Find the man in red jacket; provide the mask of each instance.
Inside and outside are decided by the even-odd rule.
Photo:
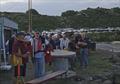
[[[34,57],[35,61],[34,59],[35,67],[35,77],[37,78],[43,76],[45,73],[45,60],[44,49],[42,43],[42,41],[39,37],[39,33],[35,33],[35,37],[33,42],[34,46]]]

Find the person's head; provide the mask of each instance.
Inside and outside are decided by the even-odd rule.
[[[52,38],[54,34],[53,33],[49,35],[49,39],[53,39]]]
[[[52,37],[52,40],[55,40],[56,38],[56,36],[54,34]]]
[[[32,37],[30,34],[26,34],[25,37],[25,41],[31,41]]]
[[[62,35],[64,39],[65,37],[66,39],[66,34],[65,33]]]
[[[75,39],[74,38],[70,38],[70,42],[74,43],[75,41]]]
[[[35,32],[34,36],[36,37],[34,38],[39,38],[40,34],[39,36],[39,32]]]
[[[20,32],[16,34],[16,38],[19,40],[23,41],[25,36],[25,33],[24,32]]]
[[[86,33],[82,32],[84,33],[79,34],[82,36],[80,37],[84,39],[85,37],[86,39]]]
[[[60,38],[62,38],[62,36],[59,32],[57,35],[58,40]]]
[[[57,40],[58,38],[58,34],[54,34],[54,39]]]

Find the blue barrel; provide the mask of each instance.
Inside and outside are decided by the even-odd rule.
[[[54,71],[63,70],[67,71],[69,67],[68,64],[69,66],[68,62],[68,58],[56,58],[53,63],[54,67]]]

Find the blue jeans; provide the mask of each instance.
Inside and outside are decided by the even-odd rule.
[[[80,51],[80,60],[81,66],[87,66],[88,64],[88,48],[81,48]]]
[[[43,76],[45,73],[45,62],[44,53],[42,52],[38,52],[40,53],[35,54],[35,78],[37,78]]]

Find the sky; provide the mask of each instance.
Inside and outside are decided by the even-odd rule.
[[[107,8],[120,7],[120,0],[32,0],[32,8],[37,10],[40,14],[49,15],[54,16],[52,15],[57,16],[55,15],[60,16],[61,14],[61,13],[67,10],[73,10],[78,11],[83,10],[89,7],[92,8],[100,7]],[[27,12],[25,11],[29,9],[28,8],[27,4],[28,0],[0,0],[0,11],[16,12]]]

